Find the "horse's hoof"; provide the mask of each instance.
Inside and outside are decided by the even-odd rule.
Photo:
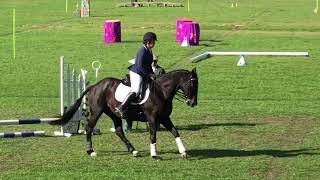
[[[188,159],[188,155],[185,151],[184,153],[181,153],[181,157],[184,159]]]
[[[95,152],[93,152],[89,155],[92,157],[98,156],[97,155],[97,153]]]
[[[92,150],[88,150],[87,153],[89,155],[92,157],[95,156],[97,156],[97,153],[96,153],[91,149]]]
[[[159,161],[163,159],[159,156],[152,156],[153,159],[157,161]]]
[[[132,152],[132,155],[135,157],[139,156],[138,155],[139,151],[135,150]]]

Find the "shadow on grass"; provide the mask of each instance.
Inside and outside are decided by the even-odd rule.
[[[216,123],[212,124],[199,124],[180,126],[176,126],[176,127],[178,130],[197,131],[204,129],[207,129],[213,127],[218,127],[222,126],[226,127],[230,126],[231,127],[252,127],[261,124],[253,123]],[[139,125],[138,130],[135,126],[129,133],[148,133],[149,131],[145,125],[143,124],[144,125]],[[167,131],[161,124],[160,129],[157,129],[157,131]]]
[[[229,45],[227,44],[222,42],[224,41],[220,40],[216,40],[206,39],[201,39],[199,46],[210,47],[214,47],[220,45]]]
[[[108,19],[109,16],[110,18],[111,15],[110,14],[90,14],[91,19],[92,17],[99,18],[103,18]],[[125,15],[119,14],[114,14],[116,15],[112,15],[112,16],[112,17],[116,18],[114,17],[122,17]]]
[[[122,40],[121,43],[141,43],[141,41],[135,40]]]
[[[128,151],[122,150],[117,150],[119,151],[113,150],[108,150],[110,151],[106,150],[99,150],[96,152],[100,155],[106,156],[115,155],[131,155]]]
[[[227,157],[238,157],[253,156],[257,156],[266,155],[274,157],[292,157],[302,155],[319,155],[319,153],[311,152],[317,149],[307,149],[287,150],[274,150],[270,149],[262,150],[242,150],[222,149],[198,149],[196,150],[189,150],[188,153],[191,157],[194,157],[198,159],[216,158]]]
[[[207,129],[211,127],[229,126],[234,127],[232,126],[239,127],[250,127],[255,126],[260,124],[252,123],[214,123],[212,124],[196,124],[192,125],[178,126],[177,128],[178,130],[182,130],[197,131],[203,129]]]
[[[118,157],[124,156],[136,158],[143,157],[150,157],[149,152],[150,151],[142,151],[144,150],[140,151],[139,149],[139,152],[137,156],[135,157],[132,156],[132,153],[129,152],[125,150],[98,150],[96,151],[99,157],[100,156],[120,156]]]

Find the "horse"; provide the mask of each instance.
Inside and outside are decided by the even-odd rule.
[[[139,121],[148,122],[150,135],[150,153],[152,158],[157,159],[161,159],[157,151],[156,144],[156,139],[157,123],[162,124],[175,138],[179,153],[185,158],[187,158],[186,148],[183,144],[177,129],[173,124],[170,118],[173,108],[173,104],[172,102],[175,95],[181,93],[186,101],[187,106],[193,107],[197,105],[198,85],[198,77],[196,71],[196,67],[190,71],[188,70],[174,70],[163,75],[152,81],[151,82],[149,87],[150,91],[148,99],[141,105],[129,105],[124,119],[131,121]],[[103,113],[110,117],[114,124],[117,136],[121,139],[126,146],[128,150],[133,156],[137,156],[138,152],[129,141],[124,134],[122,127],[122,118],[115,112],[115,108],[121,103],[115,99],[115,92],[121,80],[111,77],[107,77],[98,82],[94,85],[88,87],[81,95],[71,107],[56,121],[51,122],[51,124],[61,125],[67,123],[72,117],[78,109],[81,104],[83,98],[87,93],[88,104],[90,112],[90,117],[85,128],[86,132],[86,151],[88,155],[93,156],[97,155],[92,146],[92,132],[98,120]]]

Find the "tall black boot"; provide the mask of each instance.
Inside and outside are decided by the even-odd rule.
[[[130,92],[126,97],[122,103],[117,107],[115,108],[115,112],[119,114],[122,117],[120,118],[124,118],[124,114],[127,108],[127,107],[131,101],[135,98],[136,98],[136,93],[134,92]]]

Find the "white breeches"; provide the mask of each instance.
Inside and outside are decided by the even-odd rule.
[[[130,71],[129,70],[131,85],[131,92],[135,92],[136,94],[137,97],[139,95],[142,82],[142,77],[138,74],[134,72]]]

